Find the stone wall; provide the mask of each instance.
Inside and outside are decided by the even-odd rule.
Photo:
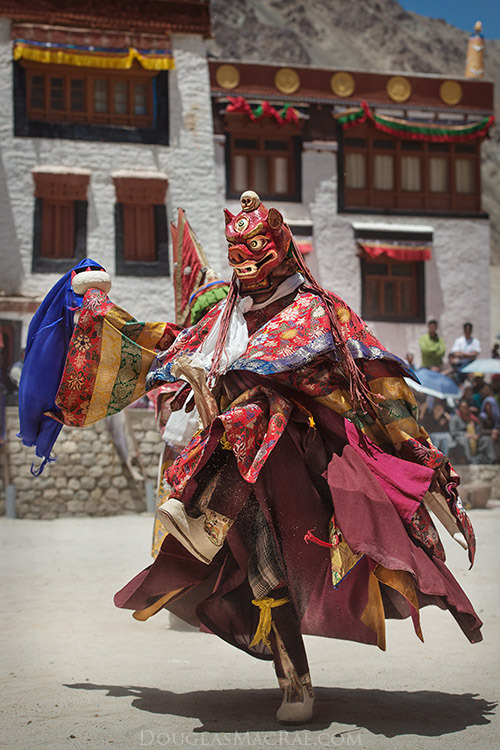
[[[498,465],[461,465],[456,467],[461,477],[461,484],[459,489],[460,495],[466,508],[470,508],[485,507],[490,500],[500,501],[500,466]]]
[[[16,490],[16,513],[19,518],[32,518],[49,519],[68,516],[103,516],[146,511],[146,490],[144,481],[134,479],[116,450],[105,421],[84,429],[64,427],[56,443],[54,453],[58,460],[47,465],[42,475],[36,478],[31,475],[30,469],[35,449],[24,447],[16,436],[19,426],[16,407],[7,407],[8,453],[10,480]],[[154,424],[154,415],[150,410],[128,409],[126,418],[129,431],[133,433],[139,447],[145,471],[145,478],[156,488],[159,458],[162,451],[162,443]],[[3,514],[5,501],[4,471],[2,466],[2,480],[0,486],[0,507]],[[133,463],[140,470],[138,462],[134,459]]]
[[[16,407],[7,407],[8,452],[11,481],[16,490],[17,517],[49,519],[68,516],[102,516],[142,512],[146,511],[146,481],[150,483],[150,491],[155,493],[159,460],[164,444],[155,428],[153,412],[141,409],[127,409],[126,414],[127,428],[139,447],[144,469],[145,481],[134,480],[115,448],[105,421],[85,429],[64,427],[55,445],[56,461],[47,465],[42,476],[35,478],[29,473],[35,450],[24,447],[16,436],[19,429]],[[484,497],[484,487],[488,488],[488,498],[500,500],[500,466],[461,466],[456,467],[461,476],[461,494],[467,507],[476,507],[475,495]],[[0,485],[0,514],[4,514],[5,488],[2,466]],[[142,467],[135,457],[132,462],[138,470]]]

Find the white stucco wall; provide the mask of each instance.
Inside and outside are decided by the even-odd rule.
[[[490,241],[488,219],[458,219],[429,217],[385,216],[365,214],[337,214],[337,161],[335,152],[310,150],[302,153],[303,190],[301,203],[273,202],[289,222],[310,220],[313,225],[313,256],[306,259],[321,285],[336,292],[359,313],[361,313],[361,282],[360,263],[352,226],[354,222],[390,223],[420,226],[430,224],[433,228],[433,258],[425,263],[425,319],[436,318],[439,322],[439,330],[449,349],[457,336],[461,335],[463,323],[469,319],[474,325],[474,331],[483,343],[483,352],[489,353],[490,327],[489,253]],[[386,346],[400,356],[405,357],[408,352],[414,352],[417,365],[421,364],[418,337],[427,330],[426,323],[411,324],[368,321],[370,327]],[[225,192],[224,150],[222,144],[216,143],[218,185],[223,196]],[[234,212],[240,209],[238,201],[227,201],[227,207]]]
[[[439,322],[439,331],[449,349],[457,336],[461,335],[464,321],[472,321],[474,332],[484,344],[483,351],[487,353],[490,336],[490,295],[489,282],[490,236],[488,219],[458,219],[423,217],[404,217],[404,223],[410,225],[431,225],[434,229],[432,259],[425,262],[425,319],[436,318]],[[361,313],[361,276],[357,245],[352,226],[353,222],[402,223],[401,217],[384,217],[369,215],[328,213],[327,209],[334,197],[334,185],[329,181],[324,184],[311,210],[315,220],[315,247],[321,272],[322,284],[342,296],[357,312]],[[427,324],[397,323],[369,321],[370,327],[378,338],[397,355],[404,357],[408,351],[416,354],[416,364],[420,366],[419,336],[427,330]]]
[[[0,120],[0,289],[7,293],[15,293],[21,286],[25,271],[21,262],[20,241],[15,216],[16,209],[19,216],[19,205],[21,197],[13,186],[9,184],[14,166],[9,158],[12,153],[12,85],[11,62],[12,56],[10,40],[10,22],[0,18],[0,100],[2,104]]]
[[[491,305],[491,326],[490,339],[491,345],[498,343],[500,343],[499,337],[500,337],[500,265],[490,266],[490,283]]]
[[[9,22],[0,19],[0,94],[3,108],[0,117],[0,291],[41,299],[57,279],[57,274],[31,274],[34,204],[32,171],[35,167],[60,166],[89,169],[87,254],[104,265],[113,276],[112,298],[140,319],[173,319],[172,278],[138,278],[115,275],[114,201],[115,195],[111,174],[119,170],[150,170],[166,173],[169,183],[166,200],[168,221],[175,220],[178,206],[184,208],[215,269],[227,276],[226,249],[222,208],[239,211],[239,202],[225,200],[224,147],[214,141],[208,70],[204,41],[192,35],[174,35],[171,42],[177,68],[169,73],[170,146],[46,139],[14,138],[12,106],[12,53]],[[404,218],[406,224],[431,224],[434,228],[433,259],[426,263],[426,318],[436,317],[448,347],[461,332],[463,322],[470,318],[487,351],[490,338],[489,283],[489,224],[487,220]],[[356,310],[361,311],[361,278],[352,221],[401,223],[401,218],[354,214],[337,215],[336,153],[328,150],[304,150],[302,157],[302,203],[274,202],[287,221],[312,221],[314,256],[307,259],[321,283],[341,295]],[[391,350],[404,357],[407,351],[418,353],[418,339],[426,324],[370,323],[374,331]]]
[[[34,167],[63,166],[89,169],[87,255],[104,265],[113,277],[112,299],[142,320],[173,320],[172,278],[141,278],[115,275],[114,188],[110,173],[120,170],[151,170],[166,173],[169,182],[166,200],[168,222],[176,219],[178,206],[184,208],[214,267],[222,270],[226,253],[223,229],[222,204],[214,170],[214,147],[208,71],[204,41],[200,38],[188,35],[173,35],[172,46],[176,67],[169,75],[170,146],[51,139],[14,138],[12,108],[12,54],[8,22],[0,19],[0,93],[2,104],[0,123],[0,199],[2,227],[0,243],[0,287],[5,293],[42,298],[58,278],[58,274],[31,273],[34,204],[32,171]]]

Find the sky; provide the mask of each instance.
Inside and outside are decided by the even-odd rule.
[[[448,23],[454,25],[463,30],[472,32],[476,21],[481,20],[483,24],[483,33],[485,38],[500,39],[500,0],[398,0],[402,7],[410,11],[435,18],[442,18]]]

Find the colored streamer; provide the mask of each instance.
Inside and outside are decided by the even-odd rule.
[[[344,130],[371,121],[377,130],[390,134],[416,140],[434,142],[459,142],[478,139],[487,135],[495,120],[493,115],[484,118],[480,121],[471,125],[423,125],[408,121],[374,114],[367,103],[363,101],[359,109],[344,114],[337,118]]]

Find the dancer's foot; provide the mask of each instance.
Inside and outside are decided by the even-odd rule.
[[[283,724],[303,724],[308,723],[312,720],[314,699],[311,689],[306,686],[302,686],[302,700],[293,689],[291,685],[287,685],[284,690],[283,700],[280,707],[277,712],[276,717],[278,721]]]
[[[205,520],[203,515],[197,518],[192,518],[187,515],[184,504],[175,498],[171,498],[157,509],[158,517],[167,530],[195,557],[206,564],[210,563],[221,547],[215,544],[205,530]]]

